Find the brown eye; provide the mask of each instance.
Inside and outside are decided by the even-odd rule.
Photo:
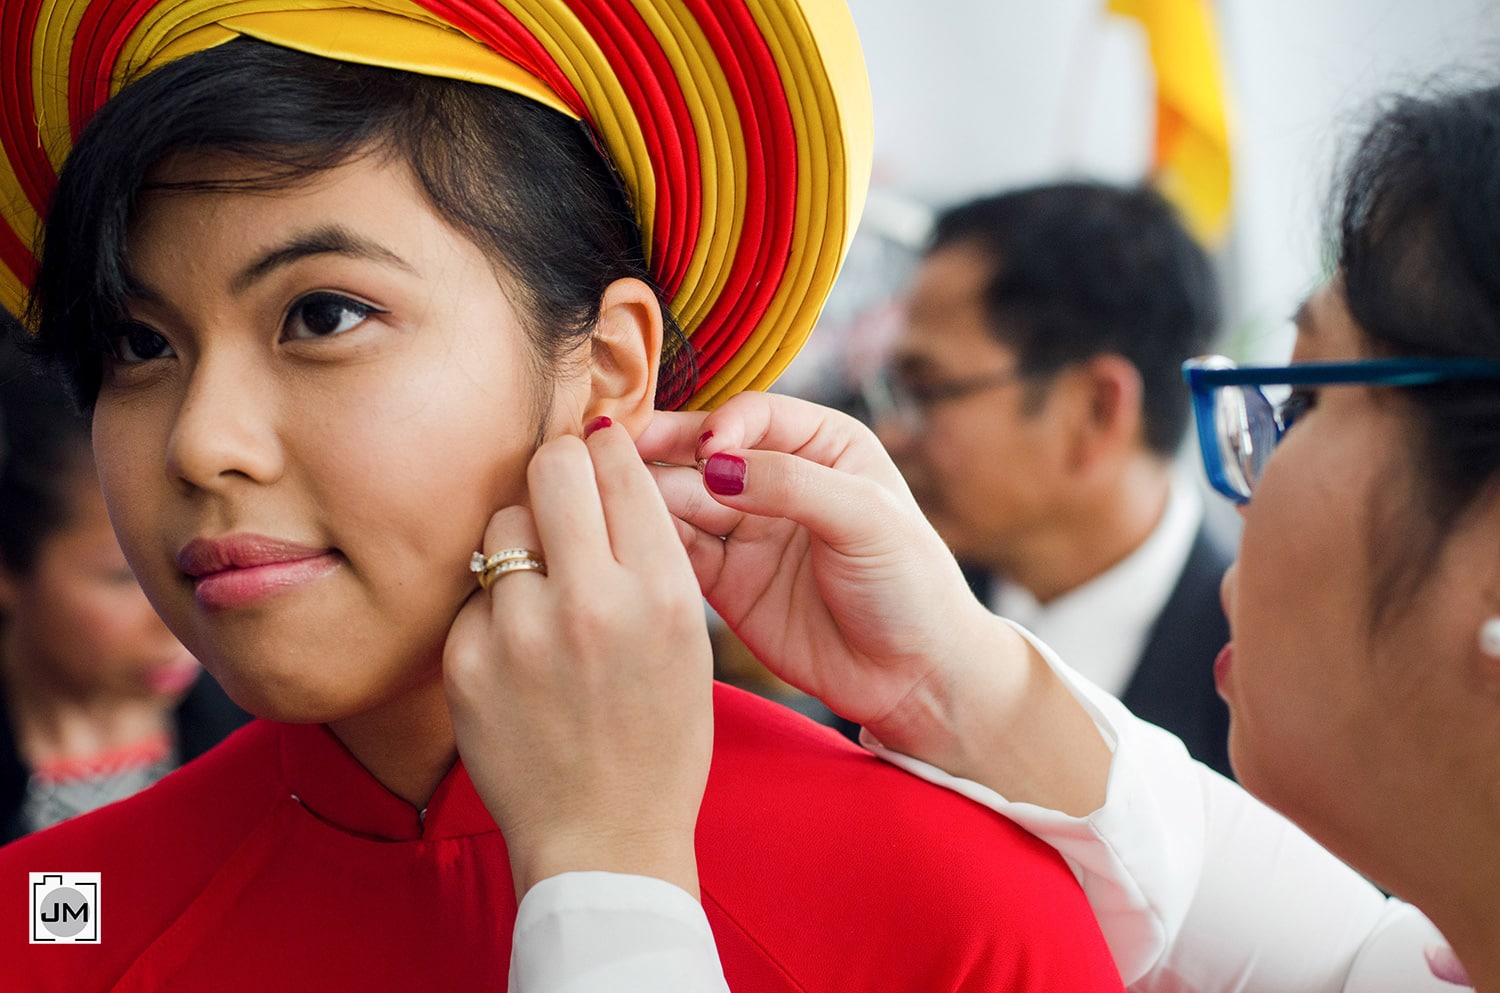
[[[309,295],[296,302],[287,318],[286,337],[290,339],[320,338],[340,334],[358,327],[371,315],[380,312],[377,308],[338,294],[322,292]]]
[[[141,363],[155,359],[169,357],[174,354],[167,340],[145,324],[132,321],[124,321],[114,326],[107,334],[106,339],[111,356],[118,362],[129,364]]]
[[[1289,430],[1297,421],[1308,413],[1316,404],[1316,392],[1311,390],[1299,389],[1293,391],[1277,409],[1277,417],[1281,425],[1282,431]]]

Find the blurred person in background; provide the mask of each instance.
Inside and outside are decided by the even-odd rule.
[[[118,546],[96,478],[87,426],[59,385],[34,370],[9,339],[0,348],[0,403],[5,459],[0,468],[0,842],[6,842],[137,792],[208,748],[249,718],[229,701],[152,610]],[[7,335],[16,331],[5,317]]]
[[[1219,322],[1219,297],[1209,259],[1165,200],[1153,190],[1072,181],[986,196],[940,213],[909,293],[907,314],[882,375],[863,391],[875,426],[930,520],[961,561],[977,595],[996,612],[1029,627],[1092,681],[1121,698],[1136,714],[1181,736],[1195,757],[1228,776],[1228,711],[1212,684],[1212,660],[1229,636],[1217,592],[1232,552],[1206,523],[1198,489],[1173,463],[1189,420],[1188,394],[1179,374],[1182,361],[1208,351]]]

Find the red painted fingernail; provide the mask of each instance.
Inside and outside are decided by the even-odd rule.
[[[588,422],[584,427],[584,438],[588,437],[598,430],[611,426],[613,422],[611,418],[607,416],[601,415]]]
[[[704,445],[712,438],[714,433],[711,429],[702,433],[698,440],[695,452],[695,459],[698,463],[702,463],[706,460],[703,451]]]
[[[728,496],[739,495],[743,490],[748,465],[743,458],[725,453],[716,453],[707,459],[704,469],[704,477],[707,488],[716,494]]]

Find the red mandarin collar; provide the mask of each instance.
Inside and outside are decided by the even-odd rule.
[[[379,783],[324,724],[279,724],[281,764],[286,785],[305,808],[336,828],[370,839],[397,842],[455,838],[499,831],[475,790],[461,761],[455,762],[437,788],[423,813]]]

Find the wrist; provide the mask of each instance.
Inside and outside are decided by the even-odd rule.
[[[545,838],[530,842],[526,837],[506,838],[518,902],[533,887],[543,880],[566,872],[599,871],[659,878],[679,887],[696,899],[700,896],[693,832],[628,828],[590,831],[544,831]]]
[[[1092,719],[1032,644],[1006,621],[986,612],[988,622],[976,626],[974,637],[965,640],[941,678],[919,688],[891,719],[868,728],[885,747],[921,760],[952,775],[983,784],[1011,801],[1031,803],[1073,816],[1087,816],[1104,804],[1112,755]]]
[[[879,721],[867,723],[867,728],[887,748],[912,756],[955,775],[971,778],[974,754],[1006,719],[1006,705],[1025,696],[1026,661],[1031,648],[1011,626],[976,603],[977,612],[951,643],[940,662],[931,667],[926,677],[894,708]]]

